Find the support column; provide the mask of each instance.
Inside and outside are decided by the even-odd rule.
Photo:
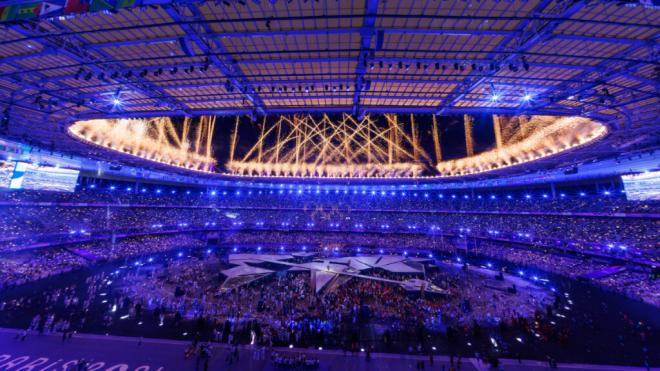
[[[264,137],[266,122],[266,116],[264,116],[263,121],[261,127],[260,135],[258,145],[258,162],[260,163],[262,162],[263,150],[263,145]]]
[[[419,157],[420,155],[418,146],[419,144],[418,132],[414,118],[414,114],[410,114],[411,127],[413,151],[413,156],[416,162],[419,162]]]
[[[466,148],[467,156],[474,156],[473,130],[474,118],[468,114],[464,114],[464,126],[465,134]]]
[[[277,123],[277,136],[275,156],[275,163],[279,163],[279,158],[281,146],[281,129],[282,125],[281,123],[282,119],[280,117],[280,119]]]
[[[499,115],[495,114],[493,116],[493,126],[495,137],[495,138],[497,149],[501,149],[503,146],[501,118]]]
[[[238,115],[236,118],[235,125],[230,148],[230,163],[233,162],[234,158],[234,154],[236,146],[237,141],[238,131],[240,122],[240,118]]]
[[[392,123],[388,118],[388,125],[389,129],[388,134],[388,164],[391,165],[393,164],[393,158],[395,138],[396,133]]]
[[[440,163],[442,160],[442,154],[441,149],[440,136],[438,128],[437,118],[436,115],[432,115],[433,121],[433,135],[435,154],[436,159],[436,163]]]
[[[402,136],[400,132],[398,131],[400,130],[398,122],[398,117],[395,113],[392,116],[392,121],[395,128],[395,144],[396,144],[394,152],[394,161],[397,162],[400,160],[400,150],[402,143]]]

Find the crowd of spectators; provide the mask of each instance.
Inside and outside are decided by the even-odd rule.
[[[38,192],[2,192],[0,198],[9,199],[0,209],[3,215],[4,227],[0,232],[1,250],[16,250],[56,239],[76,239],[114,233],[149,233],[163,228],[238,229],[244,228],[358,232],[367,231],[445,234],[507,239],[587,251],[628,258],[658,261],[657,242],[660,238],[660,220],[655,212],[659,209],[657,202],[629,202],[621,198],[577,198],[565,201],[540,198],[529,200],[486,199],[446,200],[424,194],[409,197],[334,193],[329,197],[320,197],[313,194],[265,196],[253,195],[223,195],[225,190],[210,201],[211,196],[190,195],[191,202],[177,194],[164,195],[157,205],[158,196],[149,195],[102,192],[82,191],[70,194]],[[588,216],[582,214],[593,207],[600,211],[590,211]],[[39,204],[43,199],[49,199],[50,205]],[[93,199],[96,194],[102,195],[100,200]],[[637,215],[619,214],[634,211]]]
[[[228,265],[222,256],[203,249],[184,254],[150,255],[156,257],[153,263],[136,265],[122,261],[122,267],[97,271],[91,270],[67,280],[58,280],[62,285],[47,284],[44,290],[16,287],[0,304],[0,319],[36,332],[61,332],[65,338],[76,331],[143,336],[161,336],[238,344],[254,344],[256,352],[262,346],[287,346],[342,349],[353,352],[388,351],[410,353],[427,353],[431,346],[439,346],[447,353],[477,351],[484,354],[493,350],[493,340],[502,348],[499,355],[535,357],[536,343],[564,347],[576,333],[569,319],[573,302],[566,294],[549,290],[549,286],[527,279],[527,284],[513,271],[499,279],[499,270],[462,265],[453,259],[437,261],[425,269],[425,278],[449,292],[445,295],[412,293],[390,283],[350,278],[316,293],[310,284],[310,273],[302,271],[277,273],[229,290],[221,289],[222,276],[217,273]],[[632,344],[649,331],[646,325],[633,322],[622,339]],[[365,274],[381,278],[398,279],[397,274],[371,270]],[[579,320],[583,313],[575,312],[575,319]],[[556,325],[556,321],[565,321],[566,325]]]
[[[50,276],[66,272],[82,267],[86,266],[90,263],[85,259],[62,249],[45,249],[33,252],[29,252],[0,256],[0,289],[9,286],[22,284]]]
[[[527,267],[533,267],[543,271],[550,272],[575,279],[584,278],[587,273],[599,271],[613,265],[605,260],[573,256],[561,255],[544,250],[524,249],[518,249],[499,244],[492,244],[484,243],[473,249],[472,253],[514,263]],[[653,278],[651,270],[630,265],[626,270],[590,280],[592,283],[635,299],[660,307],[660,280]]]
[[[147,236],[123,239],[115,242],[107,241],[98,241],[54,248],[38,249],[0,255],[0,288],[19,285],[89,266],[100,261],[109,261],[173,250],[175,248],[192,248],[204,246],[205,242],[188,234],[177,234],[175,235]]]
[[[409,185],[404,189],[397,186],[325,186],[285,184],[266,188],[176,188],[147,185],[99,185],[92,188],[90,184],[71,193],[23,190],[0,193],[0,204],[24,203],[89,204],[217,207],[239,208],[243,207],[290,208],[302,208],[310,206],[333,207],[351,209],[407,211],[522,212],[559,213],[571,212],[612,214],[617,213],[658,213],[660,203],[652,200],[642,201],[627,201],[623,191],[613,187],[602,190],[598,195],[584,191],[555,191],[553,195],[549,190],[541,191],[492,192],[456,190],[433,190],[421,185],[411,189]]]

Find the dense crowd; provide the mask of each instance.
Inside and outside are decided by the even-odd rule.
[[[227,290],[222,287],[223,277],[217,273],[228,265],[222,256],[199,249],[184,254],[154,254],[154,263],[116,265],[97,270],[90,270],[48,283],[35,292],[30,285],[9,290],[0,304],[1,324],[26,328],[31,332],[57,332],[66,340],[77,331],[191,339],[196,343],[208,340],[232,344],[254,344],[256,353],[263,346],[287,346],[342,349],[352,352],[388,351],[427,354],[431,346],[440,348],[442,352],[470,354],[475,351],[485,354],[495,351],[497,355],[537,357],[548,349],[565,347],[570,343],[585,346],[582,339],[570,340],[582,333],[575,329],[575,320],[581,321],[582,312],[570,313],[577,298],[549,290],[549,285],[515,277],[515,271],[500,278],[499,270],[462,265],[454,260],[439,260],[425,269],[425,278],[448,292],[444,295],[406,291],[401,287],[390,283],[350,278],[315,292],[311,285],[309,272],[280,272]],[[625,331],[618,340],[633,346],[650,337],[650,325],[633,321],[625,324]],[[402,279],[398,274],[375,270],[366,273],[377,278]],[[595,320],[584,313],[590,323]]]
[[[485,278],[475,273],[480,268],[461,264],[460,259],[479,259],[484,270],[487,259],[518,278],[532,280],[526,271],[545,272],[579,280],[660,308],[660,281],[653,279],[650,266],[660,262],[660,223],[658,202],[629,202],[620,197],[523,197],[509,199],[504,195],[456,194],[419,190],[364,191],[363,190],[287,189],[195,190],[169,189],[132,192],[89,189],[69,194],[41,192],[0,192],[0,212],[4,221],[0,233],[0,290],[20,290],[55,276],[86,274],[86,282],[44,291],[40,301],[31,301],[29,292],[19,299],[0,303],[0,312],[43,303],[46,312],[35,309],[30,328],[66,333],[71,328],[93,331],[113,331],[124,324],[122,316],[140,321],[145,310],[152,314],[157,327],[181,333],[182,328],[228,343],[290,344],[319,347],[340,347],[353,351],[376,344],[387,349],[414,351],[426,347],[427,334],[441,333],[449,339],[466,339],[474,328],[514,328],[527,334],[562,343],[568,335],[561,330],[530,325],[562,306],[543,293],[522,289],[512,295],[494,275]],[[297,249],[329,256],[345,254],[411,254],[451,259],[443,270],[427,270],[425,278],[450,293],[446,296],[411,295],[402,288],[381,282],[350,279],[318,294],[310,287],[309,273],[281,273],[244,285],[224,287],[219,271],[228,265],[222,256],[207,252],[207,237],[215,244],[216,235],[221,251],[259,252]],[[105,261],[130,267],[118,275],[94,270]],[[380,336],[376,342],[359,329],[367,325]],[[171,256],[148,268],[142,266],[154,256]],[[112,291],[101,296],[101,288],[113,281]],[[390,279],[380,271],[372,273]]]
[[[472,243],[460,237],[444,238],[420,234],[345,233],[337,232],[320,234],[316,233],[276,231],[244,232],[225,232],[218,237],[227,250],[234,246],[236,252],[256,251],[262,248],[281,252],[303,248],[307,251],[317,251],[322,255],[332,256],[338,254],[364,252],[368,251],[381,254],[398,254],[405,253],[426,255],[431,254],[461,256],[466,254],[487,257],[514,264],[521,267],[529,267],[576,279],[583,279],[591,272],[595,272],[621,264],[605,259],[586,256],[580,253],[568,253],[533,245],[515,245],[505,242],[495,242],[479,241]],[[178,233],[118,239],[114,244],[111,240],[102,240],[53,248],[36,249],[0,255],[0,287],[21,284],[94,264],[100,261],[111,261],[175,250],[182,251],[188,248],[199,248],[206,245],[206,240],[190,233]],[[590,279],[592,283],[660,307],[660,282],[652,279],[650,269],[642,266],[630,265],[624,270],[599,278]]]
[[[296,273],[282,274],[273,279],[230,289],[222,288],[215,273],[222,264],[214,258],[169,261],[166,272],[153,276],[134,275],[126,277],[123,292],[145,308],[158,309],[162,312],[180,312],[184,317],[193,318],[203,316],[222,321],[241,322],[257,320],[262,327],[267,326],[273,331],[271,335],[286,342],[290,332],[301,330],[301,324],[326,331],[337,330],[342,322],[357,323],[367,316],[370,320],[386,324],[396,324],[397,328],[413,328],[419,324],[434,328],[445,323],[456,325],[479,323],[492,324],[506,318],[533,316],[534,311],[543,307],[548,295],[538,292],[523,292],[516,296],[497,289],[501,284],[492,277],[450,266],[445,273],[433,271],[426,277],[447,291],[447,295],[422,298],[407,295],[404,289],[387,282],[359,279],[351,279],[332,290],[319,295],[311,289],[309,273]],[[396,275],[372,272],[367,275],[401,280]],[[368,315],[361,310],[365,305],[369,308]],[[469,310],[462,304],[469,302]]]
[[[627,201],[623,192],[614,186],[603,188],[596,196],[592,192],[575,190],[555,191],[554,195],[548,190],[541,191],[533,190],[522,192],[482,192],[459,190],[434,190],[424,185],[402,188],[395,186],[326,186],[282,184],[279,188],[276,184],[266,188],[172,188],[149,185],[126,184],[122,185],[99,185],[92,188],[89,184],[75,192],[69,193],[24,190],[7,192],[0,192],[0,204],[35,202],[78,204],[144,205],[161,206],[203,206],[236,208],[245,207],[302,208],[312,206],[331,208],[406,211],[461,211],[562,213],[567,212],[612,214],[617,213],[659,213],[660,205],[659,201]]]
[[[115,242],[107,241],[99,241],[54,248],[30,250],[0,255],[0,288],[19,285],[84,267],[88,267],[100,261],[109,261],[116,260],[168,251],[177,248],[193,248],[203,246],[205,242],[187,234],[178,234],[174,235],[150,236],[123,239]]]
[[[362,232],[367,231],[461,235],[474,237],[507,239],[628,258],[658,261],[658,242],[660,238],[660,219],[653,215],[637,217],[604,213],[589,216],[549,214],[526,214],[527,212],[491,210],[487,207],[473,210],[400,211],[360,211],[368,203],[358,203],[328,207],[317,204],[309,204],[294,210],[295,202],[282,209],[273,206],[266,209],[256,209],[268,204],[246,197],[241,208],[220,205],[192,206],[152,206],[138,207],[121,204],[84,206],[79,203],[50,205],[22,204],[0,206],[4,224],[0,232],[1,250],[18,250],[36,243],[62,239],[66,240],[104,236],[114,233],[148,233],[166,228],[185,229],[270,229]],[[657,211],[655,204],[643,204],[647,211]],[[533,206],[548,206],[553,203],[540,200]],[[620,202],[622,209],[630,203]],[[581,207],[577,201],[570,205]]]
[[[518,249],[498,244],[481,244],[472,251],[477,254],[515,263],[523,266],[530,267],[572,278],[583,278],[587,273],[602,270],[612,265],[606,261],[573,256],[559,255],[548,251],[529,249]],[[651,270],[639,267],[631,266],[624,271],[591,280],[595,284],[638,300],[660,307],[660,280],[652,278]]]

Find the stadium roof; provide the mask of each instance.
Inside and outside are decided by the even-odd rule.
[[[658,44],[660,9],[646,2],[540,0],[520,1],[353,0],[349,1],[266,0],[184,1],[91,1],[53,0],[45,2],[0,1],[0,105],[31,113],[47,121],[67,121],[75,118],[217,114],[264,114],[310,112],[462,113],[473,112],[584,115],[606,120],[614,118],[624,126],[657,119],[658,95]]]

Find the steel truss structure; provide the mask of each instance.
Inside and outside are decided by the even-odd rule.
[[[580,115],[631,127],[657,119],[658,95],[658,45],[660,10],[643,2],[626,2],[567,0],[493,1],[382,0],[326,1],[135,1],[118,8],[92,0],[90,8],[67,9],[68,0],[51,0],[49,7],[26,12],[14,10],[5,14],[35,15],[0,23],[0,106],[12,116],[29,117],[44,122],[60,122],[103,117],[153,117],[167,115],[251,115],[326,112],[349,112],[357,116],[370,112],[433,114],[470,113]],[[0,0],[1,10],[22,3]]]

